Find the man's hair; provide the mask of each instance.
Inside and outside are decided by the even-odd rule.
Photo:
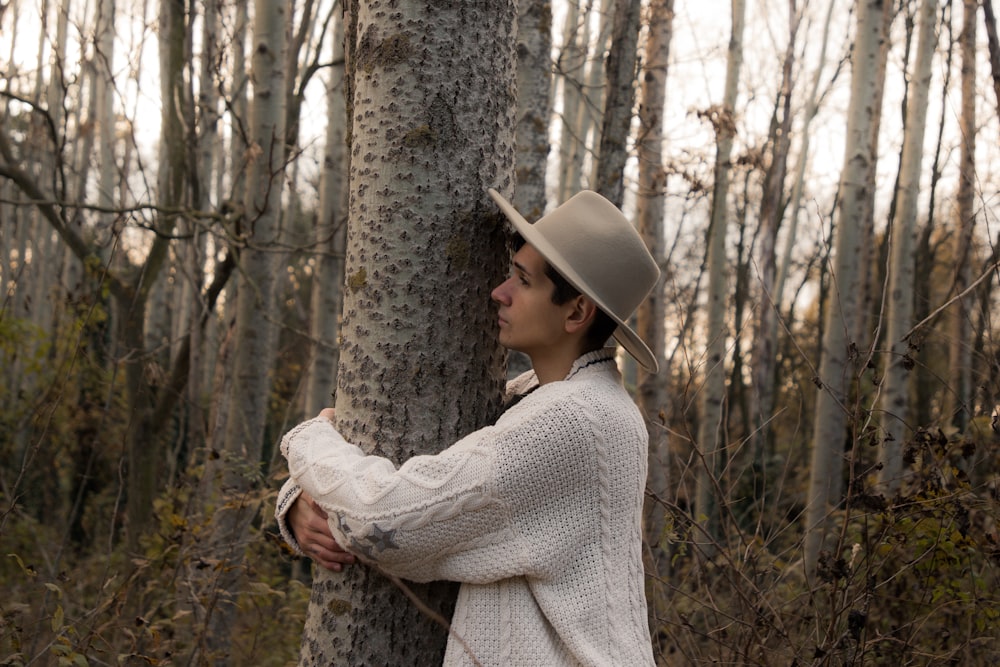
[[[603,347],[619,325],[606,313],[601,308],[596,308],[594,319],[583,338],[585,351],[591,351]],[[582,294],[574,287],[546,261],[545,274],[555,285],[551,298],[554,304],[562,305]]]
[[[586,352],[601,348],[613,334],[619,325],[609,315],[597,307],[594,320],[585,335],[583,340]],[[574,287],[546,261],[545,266],[545,275],[554,283],[554,289],[551,297],[553,304],[562,305],[582,294]],[[512,247],[515,252],[521,248],[525,242],[521,235],[514,233],[512,240]]]

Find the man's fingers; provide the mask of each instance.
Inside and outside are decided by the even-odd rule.
[[[327,569],[337,572],[342,571],[343,566],[355,563],[356,559],[354,555],[340,549],[338,544],[337,549],[330,549],[318,546],[306,551],[313,560]]]

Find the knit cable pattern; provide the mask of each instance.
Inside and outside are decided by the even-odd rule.
[[[483,665],[651,665],[652,657],[642,579],[640,523],[642,490],[645,482],[646,432],[640,414],[623,388],[610,350],[581,356],[565,380],[539,386],[531,372],[515,380],[510,387],[525,398],[504,413],[495,425],[476,431],[435,456],[417,456],[397,468],[386,459],[367,455],[344,439],[327,419],[310,420],[292,429],[280,444],[289,464],[290,482],[311,495],[330,516],[331,530],[342,545],[396,575],[419,581],[446,579],[464,582],[452,625]],[[462,647],[450,643],[445,665],[473,664]],[[286,509],[290,502],[283,496],[279,504]]]

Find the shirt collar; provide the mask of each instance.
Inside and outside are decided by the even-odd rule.
[[[595,366],[599,366],[603,368],[606,363],[615,364],[615,348],[611,347],[606,347],[601,349],[595,350],[587,353],[578,358],[574,363],[565,379],[569,380],[584,370]]]

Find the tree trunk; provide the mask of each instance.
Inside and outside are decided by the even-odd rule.
[[[515,3],[494,1],[431,6],[414,0],[394,3],[354,0],[347,4],[348,102],[351,131],[350,200],[342,345],[336,406],[339,429],[350,441],[399,463],[415,454],[431,453],[494,419],[505,375],[489,292],[505,273],[504,222],[487,200],[484,190],[494,184],[509,194],[513,186]],[[317,568],[302,646],[301,664],[440,665],[447,635],[417,608],[390,582],[365,566],[353,566],[342,576]],[[422,603],[447,617],[453,604],[454,585],[412,586]]]
[[[316,231],[317,252],[311,299],[311,336],[314,349],[312,366],[308,373],[305,397],[305,416],[314,417],[323,408],[333,405],[337,369],[339,362],[339,347],[337,339],[342,308],[344,280],[344,259],[347,223],[347,158],[345,141],[347,134],[346,101],[344,95],[344,29],[342,20],[337,20],[332,38],[333,46],[332,63],[327,89],[327,131],[323,170],[321,175],[319,208]]]
[[[707,340],[704,369],[704,385],[701,390],[701,412],[697,440],[702,462],[697,475],[695,509],[695,520],[703,523],[711,539],[718,537],[719,528],[716,505],[713,501],[717,482],[717,460],[719,451],[725,446],[726,430],[724,421],[726,329],[726,309],[729,299],[725,243],[727,222],[731,154],[736,128],[734,111],[743,56],[743,35],[745,23],[745,0],[731,0],[732,30],[728,48],[727,69],[723,99],[714,119],[717,143],[710,219],[707,242],[708,291],[707,296]]]
[[[770,421],[773,415],[776,381],[775,370],[777,359],[778,315],[781,303],[776,300],[777,273],[775,248],[783,210],[785,181],[791,134],[792,114],[791,98],[793,84],[794,63],[800,17],[793,0],[789,4],[789,32],[782,72],[782,83],[775,109],[767,144],[770,160],[765,172],[760,211],[759,249],[757,262],[760,294],[760,312],[754,354],[753,370],[756,393],[751,454],[757,488],[754,497],[763,507],[766,490],[761,484],[767,481],[766,455],[769,451]]]
[[[984,12],[984,21],[987,33],[987,39],[992,80],[996,105],[1000,110],[1000,39],[997,32],[997,23],[992,4],[992,0],[982,0],[982,4]]]
[[[661,282],[640,306],[636,314],[636,331],[647,342],[659,364],[659,373],[639,372],[638,403],[645,417],[649,433],[649,455],[647,489],[654,497],[647,499],[644,511],[645,529],[644,533],[649,549],[653,578],[649,580],[653,587],[649,607],[654,638],[658,624],[655,620],[663,609],[659,605],[667,599],[658,582],[665,581],[669,571],[668,555],[664,547],[666,523],[665,502],[668,496],[670,479],[669,440],[667,434],[667,417],[669,413],[667,383],[670,373],[664,357],[665,343],[665,299]],[[663,124],[670,46],[672,34],[674,0],[653,0],[648,9],[649,31],[646,44],[639,111],[640,127],[637,144],[639,168],[639,189],[637,199],[637,227],[650,252],[663,269],[665,265],[663,242],[666,178],[663,166]]]
[[[577,131],[585,114],[589,114],[585,101],[584,81],[587,68],[590,34],[589,8],[594,0],[588,0],[586,9],[581,11],[580,0],[573,0],[567,4],[566,19],[563,27],[562,46],[556,65],[559,78],[558,97],[562,102],[561,127],[559,146],[559,181],[557,189],[557,200],[563,202],[580,190],[582,163],[586,136],[581,137]]]
[[[603,98],[605,75],[603,54],[607,46],[610,32],[609,21],[613,0],[601,0],[597,12],[598,27],[595,38],[590,31],[593,0],[588,0],[579,15],[577,26],[567,25],[567,29],[573,28],[579,36],[575,52],[580,59],[578,69],[579,79],[564,78],[564,96],[571,87],[577,89],[564,98],[564,115],[560,148],[560,167],[559,200],[564,201],[580,191],[583,186],[583,175],[588,164],[595,166],[589,158],[596,150],[598,117],[604,106]]]
[[[199,69],[197,159],[195,170],[196,177],[192,179],[192,202],[196,210],[216,209],[218,193],[213,187],[217,180],[217,166],[220,150],[218,127],[219,121],[219,96],[217,84],[220,79],[217,63],[219,59],[215,37],[220,25],[221,10],[218,0],[207,0],[203,7],[202,46]],[[200,297],[200,289],[204,281],[209,255],[208,239],[198,224],[192,227],[192,238],[188,246],[188,293],[192,298],[189,371],[187,391],[187,447],[201,448],[208,438],[205,397],[207,393],[205,363],[207,359],[205,353],[212,345],[205,345],[202,327],[198,325],[207,315]]]
[[[874,185],[869,179],[872,173],[871,128],[876,119],[872,101],[877,100],[878,64],[883,22],[883,0],[859,0],[856,22],[857,28],[852,60],[853,68],[844,161],[837,200],[835,240],[831,288],[824,316],[821,361],[817,382],[822,386],[816,399],[810,478],[806,514],[804,565],[807,577],[812,577],[821,549],[833,546],[826,539],[830,512],[840,501],[843,485],[843,459],[852,391],[858,372],[856,342],[849,337],[857,330],[858,318],[862,316],[859,296],[862,271],[860,260],[865,254],[861,245],[869,194]]]
[[[166,320],[160,317],[167,311],[165,280],[156,280],[169,255],[168,238],[177,222],[172,214],[164,214],[156,223],[160,235],[153,241],[144,269],[137,282],[132,302],[124,305],[125,316],[121,323],[125,349],[131,353],[145,352],[146,364],[132,363],[126,371],[127,384],[134,408],[138,413],[128,436],[128,491],[129,547],[137,551],[139,535],[148,527],[152,514],[152,503],[159,485],[157,479],[164,463],[163,436],[150,425],[156,388],[165,383],[167,360],[164,354],[170,329]],[[162,107],[160,147],[161,155],[158,178],[158,204],[167,209],[176,209],[185,202],[186,164],[184,132],[180,109],[184,93],[185,43],[185,4],[178,0],[171,0],[160,5],[160,60]]]
[[[530,221],[536,220],[544,214],[546,206],[545,180],[549,150],[548,130],[551,113],[551,3],[547,0],[521,0],[518,17],[517,48],[517,102],[518,106],[516,132],[516,184],[513,205]]]
[[[593,188],[621,209],[624,197],[624,170],[628,155],[628,141],[630,134],[635,93],[636,69],[638,57],[637,48],[641,2],[637,0],[615,0],[612,29],[612,37],[607,59],[607,88]]]
[[[917,206],[933,57],[936,46],[936,0],[922,0],[918,14],[919,29],[915,66],[909,88],[895,217],[891,228],[886,341],[889,347],[885,355],[881,402],[884,440],[878,456],[882,467],[878,475],[880,485],[890,494],[898,488],[902,469],[902,451],[910,432],[909,400],[909,369],[914,365],[909,342],[904,339],[913,322]]]
[[[929,167],[930,177],[926,220],[919,231],[916,254],[914,321],[923,322],[930,312],[933,298],[932,279],[938,245],[931,241],[938,235],[936,224],[937,194],[941,180],[941,166],[945,147],[945,127],[951,115],[947,101],[951,94],[951,75],[954,50],[952,4],[948,3],[941,7],[938,20],[943,48],[942,81],[940,87],[940,115],[938,119],[934,152]],[[940,355],[939,347],[918,344],[914,414],[921,416],[917,426],[929,424],[940,416],[936,401],[941,378],[931,369],[935,357]],[[912,335],[917,343],[924,339],[925,332],[916,332]]]
[[[972,265],[976,263],[973,254],[973,235],[975,219],[975,197],[976,173],[975,168],[976,122],[976,16],[978,4],[975,0],[963,0],[963,27],[960,35],[962,108],[959,122],[960,138],[959,175],[958,192],[956,198],[953,256],[955,270],[951,295],[961,295],[970,284]],[[972,315],[974,296],[968,295],[956,299],[949,309],[946,328],[949,351],[949,374],[942,416],[960,431],[964,431],[971,416],[971,383]]]
[[[803,116],[803,126],[799,134],[801,141],[795,178],[787,208],[792,212],[787,216],[788,222],[785,237],[785,243],[778,269],[772,301],[779,307],[782,302],[792,251],[796,243],[798,222],[801,209],[802,191],[805,180],[805,171],[810,152],[810,126],[818,111],[820,95],[819,90],[826,59],[826,54],[829,40],[831,23],[837,0],[830,0],[825,18],[816,71],[813,76],[812,85]]]
[[[233,635],[235,600],[242,579],[243,561],[251,521],[258,515],[261,501],[254,491],[261,483],[260,469],[274,352],[276,311],[274,289],[277,278],[275,249],[280,235],[280,211],[285,161],[285,84],[286,52],[291,13],[286,0],[255,0],[252,71],[253,93],[250,128],[251,145],[245,204],[246,245],[239,254],[240,269],[234,335],[236,345],[232,362],[232,383],[229,390],[224,449],[219,458],[206,462],[205,477],[214,486],[212,496],[216,504],[208,543],[218,574],[205,639],[205,657],[217,664],[226,664]]]

